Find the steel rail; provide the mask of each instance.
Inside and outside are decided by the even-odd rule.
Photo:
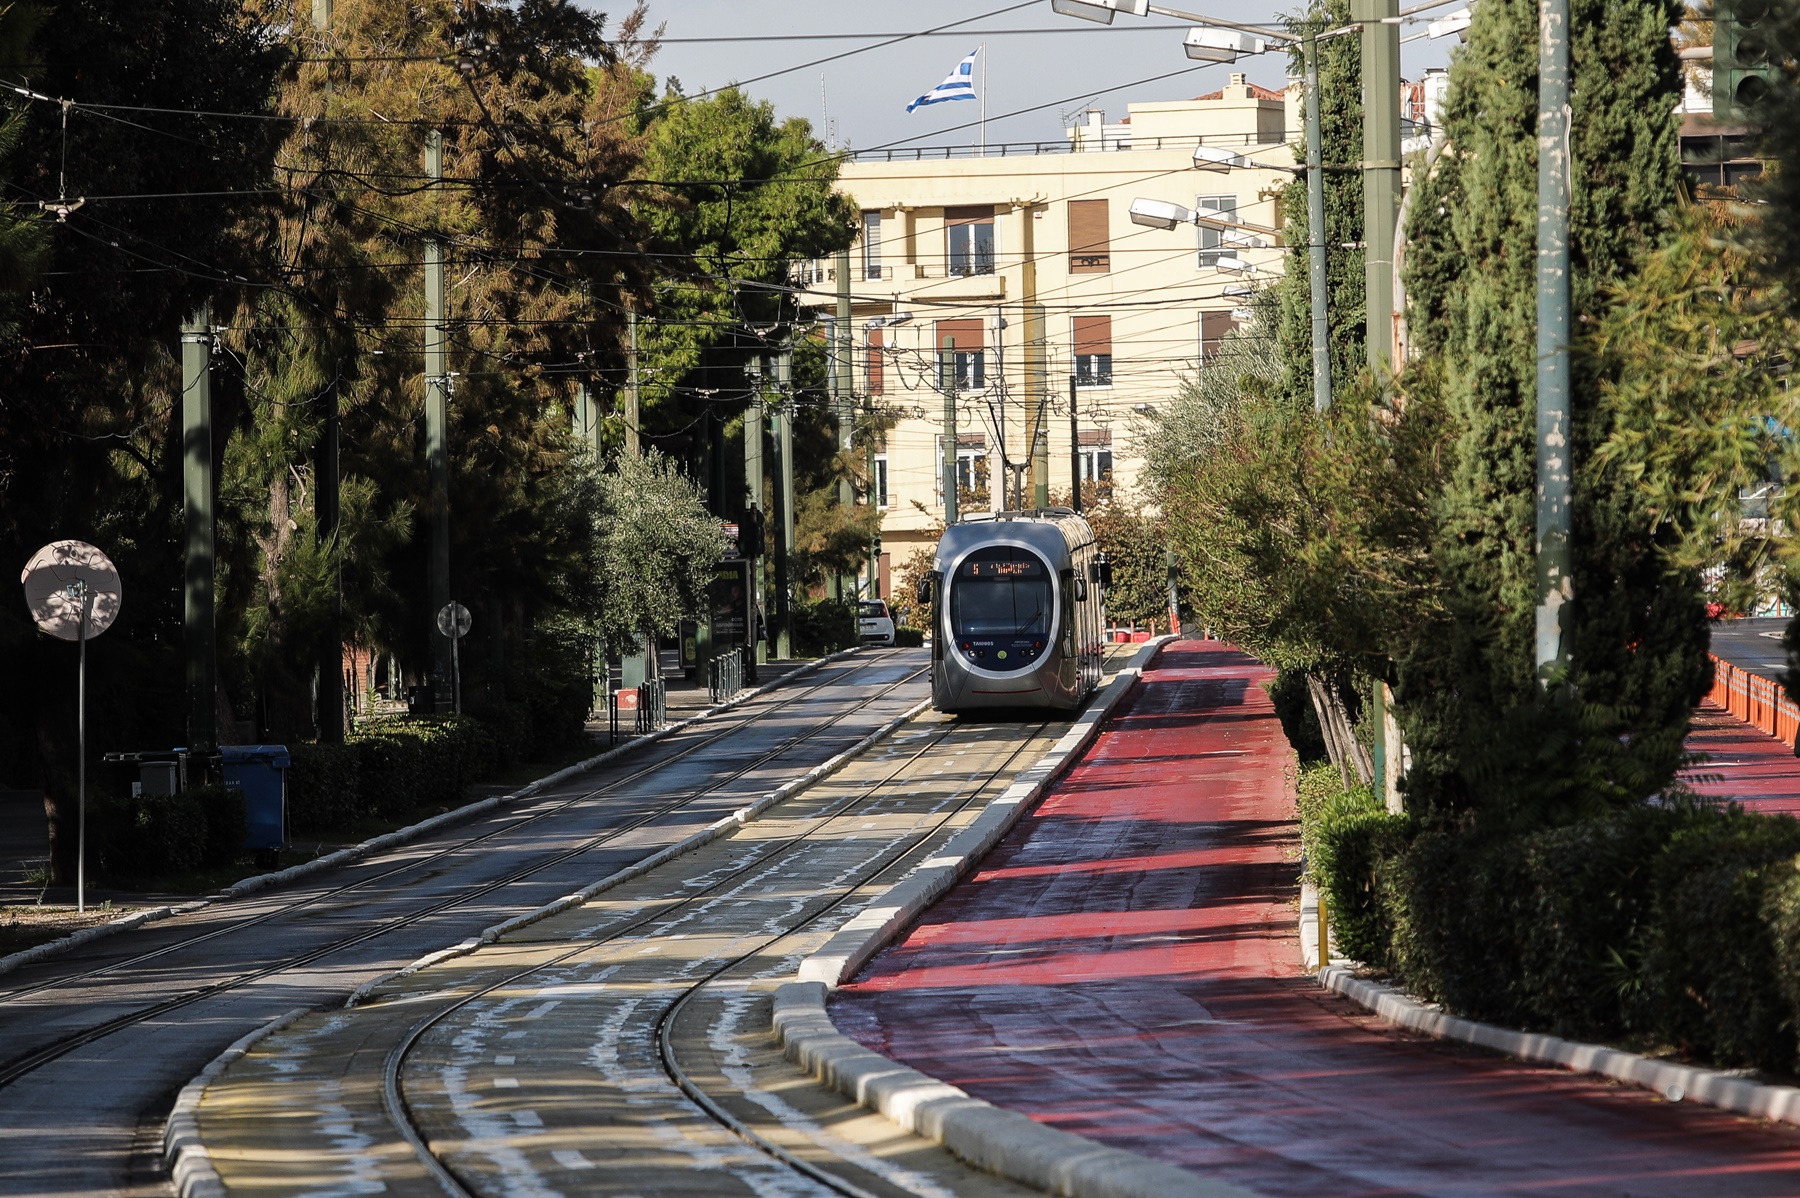
[[[335,940],[318,948],[233,977],[190,990],[47,1043],[0,1064],[0,1089],[81,1047],[148,1020],[283,971],[313,963],[332,954],[417,923],[578,857],[718,790],[773,759],[825,731],[925,672],[918,671],[885,687],[881,695],[875,696],[812,730],[769,750],[738,770],[708,785],[614,828],[574,848],[523,866],[511,873],[376,928]],[[663,767],[705,746],[699,745],[654,767]],[[510,824],[505,831],[525,826],[530,820]]]
[[[618,778],[530,814],[523,814],[481,835],[455,842],[416,860],[320,892],[295,903],[191,937],[104,966],[14,990],[0,989],[0,1003],[9,1002],[104,976],[298,912],[410,871],[430,866],[496,836],[526,828],[537,821],[561,814],[577,805],[628,786],[657,771],[692,756],[763,718],[808,698],[829,686],[841,684],[841,678],[815,683],[773,705],[750,713],[747,706],[739,708],[747,717],[659,761],[648,763]],[[854,664],[852,673],[887,663],[881,660]],[[889,686],[889,691],[924,673],[923,669]],[[804,738],[788,742],[786,748],[803,742]],[[715,715],[702,715],[699,719],[713,719]]]
[[[389,1053],[384,1064],[384,1103],[390,1120],[449,1198],[477,1198],[476,1193],[433,1151],[405,1094],[403,1074],[405,1062],[422,1037],[440,1022],[491,993],[531,975],[555,967],[709,898],[724,886],[773,863],[810,839],[811,830],[769,845],[704,888],[614,927],[598,938],[583,941],[560,954],[478,987],[419,1020]],[[875,856],[891,858],[846,887],[844,893],[799,920],[769,942],[780,940],[831,911],[882,874],[981,795],[1024,748],[1022,743],[972,788],[967,796],[893,856],[893,842]],[[959,727],[951,724],[881,777],[808,818],[814,829],[862,805],[891,785],[923,756],[948,740]],[[746,1127],[740,1134],[769,1155],[847,1198],[877,1197],[762,1139]],[[733,1130],[728,1113],[712,1109],[709,1098],[696,1087],[691,1091],[672,1073],[671,1078],[706,1114]],[[736,956],[701,981],[701,986],[745,958]],[[671,1010],[667,1009],[658,1018],[655,1034],[660,1037]],[[1048,725],[1046,721],[1024,739],[1026,743]],[[685,1002],[686,993],[674,1005]]]

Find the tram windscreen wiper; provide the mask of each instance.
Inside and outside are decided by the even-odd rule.
[[[1021,634],[1033,631],[1043,631],[1040,625],[1044,614],[1044,610],[1041,601],[1029,619],[1020,625],[1018,630]]]

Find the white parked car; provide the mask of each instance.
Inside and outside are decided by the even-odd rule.
[[[860,638],[863,644],[877,644],[891,646],[895,644],[895,626],[887,604],[884,600],[867,600],[858,602],[858,618]]]

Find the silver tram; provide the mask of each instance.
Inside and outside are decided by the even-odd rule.
[[[1076,709],[1099,684],[1102,677],[1103,593],[1111,572],[1085,519],[1068,509],[1056,508],[975,518],[947,528],[939,542],[931,575],[919,584],[920,603],[932,602],[932,694],[934,708],[947,713],[999,708]]]

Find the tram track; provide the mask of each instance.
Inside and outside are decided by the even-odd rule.
[[[793,749],[820,736],[920,676],[922,670],[883,686],[881,691],[795,737],[787,738],[699,790],[688,790],[570,848],[537,857],[515,869],[420,908],[403,919],[370,927],[221,980],[198,986],[62,1036],[0,1062],[0,1091],[72,1052],[140,1024],[263,979],[319,962],[369,941],[465,905],[600,848],[723,789]],[[264,914],[184,939],[109,965],[0,995],[0,1004],[41,995],[154,962],[175,953],[346,897],[408,873],[425,875],[448,859],[629,786],[679,762],[696,756],[754,722],[802,702],[829,687],[845,685],[841,674],[808,687],[771,706],[753,709],[718,732],[609,782],[417,859]],[[892,662],[874,661],[858,665],[851,673],[883,665]]]
[[[533,975],[550,975],[610,947],[618,949],[656,924],[674,926],[684,919],[698,919],[780,874],[792,858],[842,821],[863,819],[886,802],[905,808],[901,787],[919,785],[910,775],[955,736],[979,747],[966,724],[945,724],[874,779],[856,782],[852,791],[803,816],[774,809],[764,818],[789,818],[799,825],[792,835],[753,846],[747,857],[705,875],[705,885],[648,905],[650,909],[606,926],[603,934],[585,938],[524,967],[483,974],[445,1002],[401,1028],[380,1062],[382,1111],[393,1132],[410,1145],[414,1158],[436,1189],[457,1198],[472,1198],[482,1192],[478,1181],[465,1176],[437,1150],[408,1090],[408,1065],[421,1043],[451,1035],[459,1016],[500,993],[527,985]],[[1048,722],[1017,732],[1009,743],[961,781],[955,799],[917,819],[908,831],[888,836],[855,864],[854,872],[740,950],[708,963],[707,972],[664,1004],[646,1034],[667,1078],[699,1113],[773,1160],[844,1198],[878,1198],[876,1193],[790,1151],[731,1112],[729,1097],[713,1095],[685,1064],[677,1030],[697,999],[742,965],[818,923],[856,897],[865,898],[891,874],[910,865],[917,852],[973,806],[988,799],[1014,771],[1020,755],[1038,742]],[[359,1010],[379,1013],[384,1002],[397,1011],[391,996]],[[888,1187],[881,1194],[935,1192]]]

